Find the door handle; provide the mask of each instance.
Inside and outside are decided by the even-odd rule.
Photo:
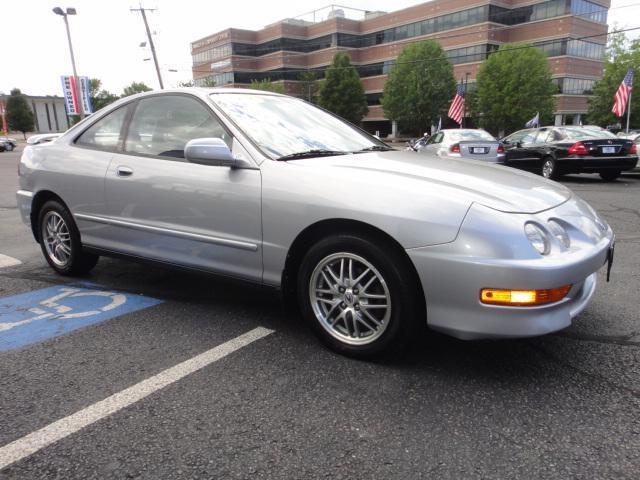
[[[116,172],[117,176],[123,177],[127,177],[132,175],[133,174],[133,170],[129,167],[125,166],[119,166],[116,168]]]

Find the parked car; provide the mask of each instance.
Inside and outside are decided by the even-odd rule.
[[[39,134],[31,136],[27,139],[27,145],[33,145],[50,142],[56,139],[62,135],[61,133],[49,133],[47,134]]]
[[[612,259],[613,231],[592,208],[563,185],[515,170],[461,158],[434,158],[427,161],[415,153],[395,150],[344,120],[297,98],[254,90],[192,88],[149,92],[121,99],[73,127],[52,144],[27,146],[19,164],[18,208],[52,269],[63,275],[83,274],[94,268],[100,255],[117,256],[233,277],[283,290],[285,298],[297,300],[301,314],[322,341],[340,353],[361,357],[404,347],[424,325],[463,339],[535,336],[565,328],[586,307],[596,289],[596,272]]]
[[[17,146],[17,142],[15,139],[8,137],[0,137],[0,143],[4,148],[4,150],[9,151],[13,151]]]
[[[492,163],[504,163],[504,148],[497,139],[484,130],[478,129],[443,129],[431,136],[425,144],[417,149],[418,152],[432,154],[444,158],[456,159],[465,158],[484,161]]]
[[[620,132],[616,135],[619,137],[633,141],[636,146],[637,151],[640,147],[640,131],[636,130],[637,131],[631,131],[628,133],[624,132]],[[640,172],[640,163],[631,171],[634,173]]]
[[[604,181],[613,181],[624,171],[632,170],[638,162],[637,149],[631,140],[621,139],[608,131],[597,131],[584,128],[562,126],[564,127],[546,127],[521,130],[510,135],[502,140],[506,150],[506,165],[538,173],[546,178],[557,179],[560,175],[572,173],[599,173]]]

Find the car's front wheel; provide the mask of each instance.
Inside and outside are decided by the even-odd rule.
[[[613,181],[617,179],[620,175],[622,171],[603,171],[599,173],[599,174],[604,181]]]
[[[7,144],[5,148],[8,151],[12,151],[14,148],[12,144]]]
[[[374,356],[386,351],[397,351],[407,344],[419,323],[422,293],[418,287],[407,260],[392,248],[387,247],[356,234],[340,234],[325,238],[312,246],[304,258],[299,270],[297,286],[298,300],[303,314],[319,338],[332,349],[343,354],[361,358]]]
[[[77,275],[86,273],[94,267],[99,259],[97,255],[89,254],[83,251],[79,232],[71,214],[66,207],[57,201],[52,200],[45,203],[40,210],[38,218],[38,229],[41,248],[46,260],[55,271],[63,275]]]

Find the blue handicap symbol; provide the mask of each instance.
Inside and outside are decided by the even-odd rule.
[[[9,297],[0,298],[0,351],[14,349],[61,335],[83,327],[101,322],[128,313],[159,304],[161,301],[154,298],[108,290],[102,290],[97,287],[86,288],[81,286],[64,285],[47,288]]]

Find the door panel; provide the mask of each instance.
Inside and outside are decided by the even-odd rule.
[[[115,151],[117,151],[123,140],[125,122],[128,115],[130,106],[126,105],[115,110],[94,123],[83,132],[75,141],[70,148],[65,148],[62,153],[64,158],[52,158],[54,162],[64,167],[60,180],[61,188],[53,190],[59,193],[74,215],[83,243],[88,244],[94,244],[99,243],[105,229],[103,225],[98,224],[86,220],[85,216],[102,215],[106,214],[105,183],[105,175]]]
[[[260,169],[239,169],[190,163],[184,159],[184,145],[194,138],[222,138],[236,155],[247,155],[208,107],[189,95],[169,94],[148,97],[139,101],[132,115],[124,143],[124,152],[114,154],[106,174],[105,186],[107,206],[105,218],[93,219],[108,226],[101,247],[133,255],[260,281],[262,276],[261,179]]]
[[[107,217],[111,224],[102,247],[142,257],[259,280],[262,274],[261,219],[261,183],[259,170],[236,170],[225,167],[207,166],[178,161],[118,154],[113,157],[106,176]],[[132,173],[125,176],[117,173],[125,168]]]

